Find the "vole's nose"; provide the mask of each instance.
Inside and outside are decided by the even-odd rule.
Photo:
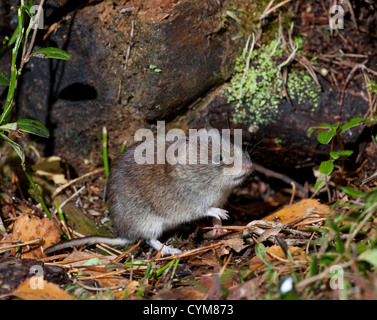
[[[242,170],[249,171],[252,169],[252,163],[249,159],[248,161],[243,161],[242,167],[244,169]]]

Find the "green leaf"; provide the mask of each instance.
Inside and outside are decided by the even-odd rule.
[[[359,255],[358,260],[363,260],[368,262],[374,266],[377,267],[377,249],[370,249],[366,251],[365,251]]]
[[[9,77],[1,70],[0,71],[0,84],[6,85],[8,86],[10,81]]]
[[[365,209],[367,209],[376,203],[377,203],[377,190],[373,190],[368,192],[365,198]]]
[[[15,131],[19,128],[18,127],[17,123],[7,123],[9,124],[5,124],[0,126],[0,130],[4,130],[9,132],[10,131]]]
[[[10,46],[15,42],[17,38],[20,34],[22,27],[19,23],[17,26],[17,27],[13,33],[8,43],[8,46]]]
[[[0,139],[2,139],[9,143],[14,149],[20,158],[23,166],[25,159],[25,156],[22,147],[12,140],[5,135],[0,133]]]
[[[31,53],[29,58],[29,60],[31,56],[34,56],[38,58],[52,58],[64,60],[69,60],[71,57],[72,56],[68,53],[58,48],[52,47],[46,47]]]
[[[329,161],[324,161],[320,163],[319,169],[320,173],[321,173],[326,176],[330,175],[334,168],[334,165],[332,160],[327,160]]]
[[[340,151],[332,151],[330,152],[330,156],[335,160],[339,159],[340,158],[346,158],[353,154],[353,151],[351,150],[342,150]]]
[[[370,122],[370,120],[365,118],[358,117],[354,117],[356,118],[353,118],[349,121],[343,125],[342,125],[340,133],[342,133],[351,128],[361,124],[361,122]]]
[[[336,251],[340,253],[344,253],[345,249],[343,240],[339,237],[339,235],[335,238],[334,242]]]
[[[319,133],[317,138],[320,143],[323,144],[328,144],[332,139],[335,135],[336,133],[336,129],[332,128],[333,129],[326,130]]]
[[[255,246],[255,253],[259,259],[263,261],[266,265],[267,263],[266,259],[265,261],[266,253],[266,249],[263,243],[257,243]]]
[[[309,277],[312,277],[318,274],[317,259],[315,255],[314,254],[311,258],[309,270]]]
[[[98,258],[92,258],[88,260],[82,265],[86,266],[90,266],[101,265],[101,260]]]
[[[322,180],[320,180],[316,182],[314,186],[314,190],[317,191],[319,190],[326,185],[324,181]]]
[[[31,13],[30,10],[32,5],[31,4],[27,4],[27,5],[22,6],[22,10],[23,8],[24,12],[28,13],[26,14],[31,17]]]
[[[347,194],[354,197],[359,197],[364,198],[367,194],[355,189],[354,188],[341,186],[340,189]]]
[[[18,129],[21,131],[37,135],[46,138],[50,137],[49,136],[49,132],[48,130],[43,124],[36,120],[28,119],[19,119],[18,121],[17,119]]]

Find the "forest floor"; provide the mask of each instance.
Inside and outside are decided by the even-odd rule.
[[[340,92],[341,99],[352,83],[360,88],[359,96],[370,104],[370,113],[360,115],[364,120],[349,121],[349,128],[356,126],[363,127],[365,139],[359,142],[358,154],[332,154],[329,161],[312,165],[315,176],[301,177],[299,182],[310,196],[304,196],[297,191],[295,185],[285,185],[282,172],[272,176],[258,169],[233,193],[227,206],[231,219],[225,223],[225,230],[220,236],[213,236],[207,220],[199,221],[191,226],[184,226],[165,236],[166,244],[180,248],[184,253],[165,257],[140,241],[121,250],[102,245],[64,250],[47,256],[40,248],[64,239],[80,236],[75,230],[76,224],[63,219],[54,205],[46,199],[48,208],[55,219],[46,218],[40,203],[29,198],[36,198],[36,191],[24,187],[23,171],[16,168],[11,148],[4,143],[1,150],[0,231],[0,299],[145,299],[184,300],[297,299],[308,300],[337,299],[377,299],[377,233],[377,142],[376,129],[372,127],[377,103],[377,67],[376,62],[377,36],[376,32],[377,8],[366,2],[358,1],[357,7],[345,9],[344,29],[328,30],[329,12],[322,1],[296,2],[284,5],[285,14],[291,13],[295,28],[300,30],[305,56],[317,58],[308,60],[314,71],[326,74],[331,89]],[[43,171],[50,171],[49,180],[44,182],[49,194],[61,195],[59,204],[64,213],[70,210],[78,210],[111,234],[104,195],[106,181],[103,168],[88,168],[88,173],[81,177],[71,177],[69,169],[64,169],[56,156],[49,163],[42,157],[31,170],[34,178]],[[340,133],[336,128],[325,126],[315,133],[322,131],[332,146],[336,146]],[[278,9],[268,19],[278,21]],[[334,101],[334,105],[339,106],[343,101]],[[67,204],[64,210],[61,203],[65,200]]]

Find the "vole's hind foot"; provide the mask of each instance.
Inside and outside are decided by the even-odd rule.
[[[207,210],[206,214],[207,216],[212,217],[212,222],[214,227],[221,226],[222,226],[222,221],[220,220],[224,220],[229,218],[228,211],[218,208],[211,207]],[[215,236],[227,231],[228,230],[220,229],[213,229],[213,235]]]
[[[158,251],[161,249],[161,254],[162,256],[173,255],[178,254],[183,252],[179,249],[164,245],[159,241],[156,239],[152,239],[147,241],[148,244]],[[162,246],[162,250],[161,248]]]

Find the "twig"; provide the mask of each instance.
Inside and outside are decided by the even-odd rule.
[[[52,199],[54,198],[61,192],[68,187],[77,182],[92,175],[103,172],[106,169],[102,168],[100,168],[90,172],[89,172],[77,178],[72,180],[66,184],[59,187],[54,191],[51,197]]]
[[[138,241],[136,244],[131,247],[125,252],[121,254],[114,259],[109,263],[113,263],[118,262],[121,260],[125,257],[129,255],[130,255],[130,253],[136,249],[141,243],[141,241]]]
[[[364,70],[362,68],[362,72],[364,77],[367,93],[368,95],[368,99],[370,110],[370,116],[369,114],[370,119],[373,119],[373,105],[372,100],[371,93],[368,87],[370,82],[370,80],[368,76]]]
[[[342,89],[341,96],[339,104],[339,115],[341,114],[343,103],[344,96],[346,88],[351,78],[356,71],[360,68],[362,69],[366,67],[365,66],[364,64],[358,64],[354,65],[351,71],[347,77],[343,87]]]
[[[0,247],[0,253],[4,252],[10,249],[18,247],[31,245],[38,244],[42,243],[43,242],[43,238],[42,237],[34,240],[31,240],[26,242],[14,244],[6,246]]]
[[[263,174],[269,177],[278,179],[290,185],[291,185],[292,181],[294,183],[298,191],[298,196],[302,197],[306,197],[305,196],[307,192],[302,185],[286,175],[275,172],[255,163],[253,163],[253,169],[258,172]]]
[[[93,287],[85,285],[80,282],[76,279],[73,282],[78,284],[85,289],[91,291],[102,291],[115,290],[123,288],[124,288],[128,285],[126,283],[121,285],[114,286],[101,288],[102,287]]]
[[[321,280],[325,278],[331,270],[331,266],[330,266],[320,273],[312,277],[301,281],[295,285],[296,290],[299,291],[303,290],[306,286],[310,284]],[[344,263],[337,266],[339,266],[343,268],[347,267],[353,264],[355,262],[351,261],[348,261]]]
[[[79,194],[85,189],[85,186],[82,187],[76,192],[60,204],[59,207],[61,209],[70,201]]]
[[[260,17],[260,20],[265,19],[269,14],[282,6],[291,1],[292,0],[285,0],[280,3],[276,5],[270,9],[269,8],[272,4],[275,1],[271,1],[263,13]]]
[[[291,180],[292,189],[292,193],[291,198],[289,204],[290,205],[293,203],[296,191],[296,186],[294,182],[292,181]]]
[[[13,200],[29,208],[37,213],[42,217],[44,216],[44,213],[40,210],[33,204],[25,200],[20,199],[17,197],[11,194],[5,187],[6,186],[0,185],[1,189]]]

